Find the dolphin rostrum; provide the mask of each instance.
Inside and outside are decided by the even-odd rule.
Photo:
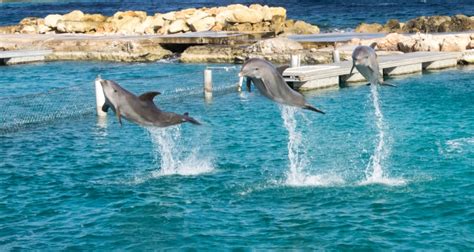
[[[182,115],[170,112],[165,112],[161,110],[153,103],[153,98],[161,93],[157,92],[147,92],[139,96],[137,96],[128,91],[115,82],[110,80],[100,80],[104,95],[106,99],[102,109],[106,113],[110,107],[114,111],[121,126],[122,125],[121,116],[132,122],[145,126],[165,127],[183,123],[185,122],[189,122],[193,124],[200,125],[198,121],[191,117],[186,112]]]
[[[250,58],[243,65],[239,76],[243,77],[247,77],[247,86],[248,90],[252,81],[262,95],[278,103],[286,105],[298,107],[324,114],[324,112],[314,107],[307,102],[302,94],[291,89],[285,81],[281,73],[284,69],[284,67],[279,70],[276,68],[269,62],[263,59],[255,58]]]
[[[377,84],[381,85],[394,86],[394,85],[383,82],[382,77],[379,71],[379,65],[377,60],[377,56],[374,49],[377,43],[375,42],[368,46],[359,46],[355,48],[352,55],[353,63],[350,74],[352,74],[354,67],[364,76],[364,78],[368,80],[370,84]]]

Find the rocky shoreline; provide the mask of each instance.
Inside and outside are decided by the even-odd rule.
[[[132,11],[118,12],[109,17],[98,14],[86,14],[79,11],[73,11],[64,15],[52,14],[42,18],[31,17],[23,19],[17,26],[0,27],[0,50],[39,49],[50,49],[54,51],[46,60],[89,60],[135,62],[150,62],[178,56],[182,63],[239,63],[250,57],[262,57],[276,63],[289,63],[292,54],[299,54],[303,64],[321,64],[333,62],[334,44],[302,44],[287,38],[291,34],[316,34],[320,32],[317,26],[300,21],[288,20],[285,8],[264,6],[257,4],[246,6],[238,4],[221,7],[190,9],[165,13],[156,13],[151,16],[142,11]],[[364,40],[356,39],[336,43],[341,53],[341,60],[350,59],[351,50],[354,46],[362,44],[378,43],[377,49],[380,54],[403,53],[421,51],[448,51],[467,52],[474,49],[474,17],[458,15],[451,17],[441,16],[421,17],[401,23],[396,20],[390,20],[385,24],[361,24],[356,30],[360,32],[384,32],[389,34],[376,39]],[[163,43],[163,38],[185,35],[192,32],[208,32],[230,36],[234,33],[248,35],[263,34],[268,39],[263,39],[258,36],[252,39],[239,39],[208,42],[204,42],[199,38],[186,43],[181,42],[177,44]],[[465,31],[461,33],[426,33],[424,32]],[[463,62],[474,63],[471,56]]]

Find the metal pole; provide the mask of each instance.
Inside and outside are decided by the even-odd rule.
[[[100,76],[100,75],[96,77],[95,84],[96,102],[96,107],[97,115],[100,117],[104,117],[108,114],[106,112],[102,111],[102,107],[105,103],[105,96],[103,92],[102,86],[100,82],[102,80]]]
[[[299,67],[301,62],[301,60],[300,55],[291,55],[291,67]]]
[[[208,69],[205,69],[204,72],[204,93],[205,99],[211,99],[212,97],[212,70]]]
[[[337,43],[334,43],[333,59],[334,63],[339,63],[340,61],[340,54],[338,49],[337,48]]]
[[[242,91],[242,87],[244,79],[244,78],[242,75],[240,78],[239,76],[239,81],[237,89],[239,93],[240,92]]]

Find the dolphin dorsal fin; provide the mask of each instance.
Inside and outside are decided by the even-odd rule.
[[[376,45],[377,47],[377,42],[372,42],[374,43],[371,43],[369,47],[371,47],[371,48],[375,49]]]
[[[148,92],[141,94],[138,98],[143,101],[153,101],[153,99],[156,95],[160,95],[162,93],[158,92]]]
[[[280,66],[276,68],[278,72],[282,75],[283,75],[283,73],[288,67],[289,69],[289,65],[284,65]]]

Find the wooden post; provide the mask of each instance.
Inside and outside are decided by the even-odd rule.
[[[293,67],[299,67],[301,63],[301,60],[300,55],[291,55],[291,62],[290,66]]]
[[[205,69],[204,72],[204,95],[206,100],[211,99],[212,97],[212,70],[208,69]]]
[[[108,114],[106,112],[102,111],[102,107],[105,103],[105,96],[103,92],[102,86],[100,82],[103,80],[101,78],[100,75],[96,77],[95,84],[96,102],[96,111],[98,116],[100,117],[104,117]]]

